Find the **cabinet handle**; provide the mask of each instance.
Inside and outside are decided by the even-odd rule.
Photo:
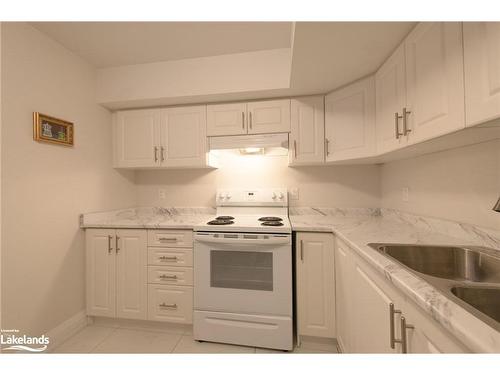
[[[115,241],[116,253],[118,253],[120,251],[119,244],[120,237],[118,236],[115,237]]]
[[[108,236],[108,254],[111,253],[113,249],[111,243],[113,236],[109,235]]]
[[[297,157],[297,143],[295,139],[294,141],[294,150],[295,160]]]
[[[163,261],[163,260],[168,261],[172,261],[176,262],[177,260],[177,256],[160,256],[159,259]]]
[[[397,113],[399,112],[395,112],[394,114],[395,126],[395,135],[396,139],[399,139],[402,134],[403,136],[403,134],[399,132],[399,119],[403,117]]]
[[[330,142],[328,138],[325,138],[325,146],[326,156],[329,156],[330,152],[329,151],[329,144]]]
[[[303,263],[303,240],[300,240],[300,259]]]
[[[408,353],[408,348],[407,329],[412,329],[415,327],[412,325],[410,325],[406,323],[406,318],[402,315],[400,319],[401,329],[401,337],[402,353]]]
[[[158,161],[158,148],[156,145],[154,148],[154,160],[156,164]]]
[[[407,124],[407,118],[411,111],[408,111],[406,107],[404,107],[403,110],[402,118],[403,124],[403,135],[407,136],[406,135],[411,132],[411,129],[408,129]]]
[[[161,242],[177,242],[178,239],[175,237],[171,237],[169,238],[165,237],[161,237],[157,239]]]
[[[242,129],[245,129],[245,113],[246,112],[242,111]]]
[[[162,163],[165,159],[164,153],[165,149],[162,145],[160,148],[160,151],[161,161]]]
[[[249,125],[250,129],[252,129],[253,123],[252,116],[252,112],[249,112]]]
[[[389,303],[389,310],[390,330],[390,346],[393,350],[395,347],[395,343],[400,342],[400,340],[395,339],[395,327],[394,316],[396,313],[400,314],[401,312],[400,310],[396,310],[393,303]]]
[[[167,275],[163,274],[158,277],[161,279],[177,279],[177,275]]]
[[[177,304],[170,304],[163,303],[159,304],[159,307],[162,308],[166,308],[177,309]]]

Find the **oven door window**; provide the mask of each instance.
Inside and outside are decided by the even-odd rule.
[[[273,252],[239,251],[211,250],[210,257],[210,263],[211,287],[253,290],[266,291],[273,291]]]

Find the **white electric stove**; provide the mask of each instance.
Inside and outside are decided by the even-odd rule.
[[[292,283],[292,253],[291,228],[288,216],[288,200],[286,188],[275,189],[224,189],[217,192],[217,211],[215,217],[203,224],[195,226],[194,263],[194,339],[201,341],[211,341],[286,350],[293,350]]]

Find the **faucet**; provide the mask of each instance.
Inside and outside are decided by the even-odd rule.
[[[495,211],[500,212],[500,197],[497,202],[492,209]]]

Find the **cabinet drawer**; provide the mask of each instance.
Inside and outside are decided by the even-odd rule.
[[[163,321],[188,324],[192,323],[193,307],[193,287],[182,287],[155,285],[148,285],[148,320]]]
[[[193,285],[193,269],[185,267],[176,267],[154,266],[148,266],[148,283],[164,284],[171,285]]]
[[[189,267],[193,267],[193,253],[191,249],[175,248],[148,248],[148,264],[151,265],[179,266]]]
[[[149,230],[148,233],[148,246],[175,247],[193,247],[193,235],[191,230]]]

